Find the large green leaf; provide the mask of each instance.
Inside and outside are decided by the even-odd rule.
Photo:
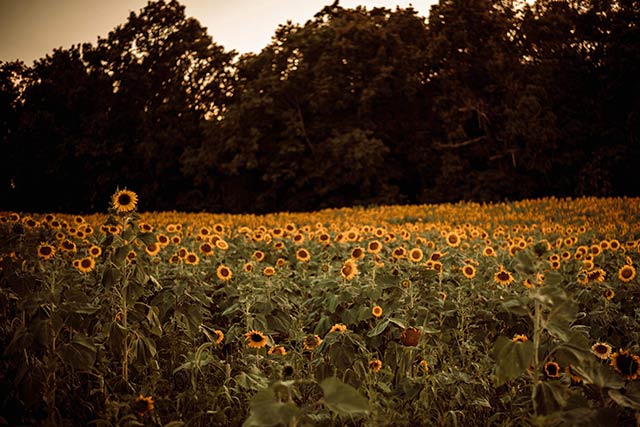
[[[533,344],[531,341],[521,342],[514,342],[507,337],[499,336],[494,347],[494,354],[496,361],[496,372],[498,383],[501,384],[509,380],[514,379],[523,373],[530,365],[532,361],[534,352]]]
[[[340,381],[334,377],[330,377],[322,381],[320,385],[324,393],[324,401],[326,406],[331,410],[341,415],[353,416],[360,415],[366,415],[369,410],[369,401],[363,396],[353,387]]]

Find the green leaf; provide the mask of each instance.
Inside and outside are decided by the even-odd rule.
[[[324,396],[324,400],[325,404],[330,410],[339,414],[348,416],[363,415],[367,414],[369,410],[369,403],[367,399],[359,393],[356,389],[349,385],[343,383],[334,377],[329,377],[320,383]]]
[[[523,373],[531,364],[533,357],[534,350],[532,341],[520,342],[514,342],[508,338],[501,336],[497,339],[494,349],[496,363],[496,372],[499,385],[509,380],[514,379]]]
[[[578,366],[572,367],[576,373],[582,377],[585,383],[595,385],[601,388],[620,389],[625,385],[624,379],[617,375],[615,373],[609,366],[604,366],[598,363],[592,363],[586,366]]]
[[[619,405],[623,407],[631,408],[637,411],[640,411],[640,386],[637,385],[637,383],[630,383],[629,386],[624,389],[612,389],[608,391],[609,396]]]
[[[145,245],[151,245],[157,242],[157,239],[153,232],[148,232],[146,233],[139,233],[137,236],[138,239],[145,243]]]
[[[533,392],[534,405],[538,414],[548,415],[559,410],[566,405],[566,401],[567,389],[565,385],[558,381],[545,381],[538,383]]]
[[[146,318],[149,323],[150,327],[150,332],[157,336],[162,336],[162,327],[158,316],[159,312],[159,307],[150,306]]]
[[[502,306],[506,311],[519,316],[524,316],[528,314],[529,310],[527,305],[524,299],[520,298],[515,298],[515,297],[502,302]]]
[[[390,322],[389,319],[384,319],[376,324],[376,325],[372,330],[371,329],[367,335],[369,337],[373,337],[378,335],[382,333],[386,329]]]
[[[110,290],[119,280],[121,276],[120,272],[115,267],[111,266],[107,266],[103,273],[102,280],[102,284],[106,290]]]
[[[58,353],[64,363],[78,370],[90,370],[93,366],[95,362],[97,350],[95,346],[86,335],[79,333],[74,336],[74,337],[71,343],[63,345],[60,349]]]
[[[292,402],[279,402],[273,389],[268,388],[258,392],[250,401],[250,416],[243,424],[243,426],[262,426],[266,427],[280,425],[291,425],[291,421],[298,416],[300,409]]]

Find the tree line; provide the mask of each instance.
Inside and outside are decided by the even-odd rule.
[[[284,23],[260,53],[240,55],[217,44],[196,19],[185,16],[185,7],[176,1],[153,1],[98,41],[57,50],[28,66],[19,61],[0,63],[0,210],[83,212],[104,211],[116,187],[126,187],[139,193],[141,209],[256,213],[356,205],[453,202],[461,200],[492,201],[549,196],[611,196],[640,194],[635,184],[640,155],[640,5],[635,0],[539,0],[532,4],[516,0],[441,0],[424,19],[411,8],[342,8],[338,2],[325,7],[304,24]]]

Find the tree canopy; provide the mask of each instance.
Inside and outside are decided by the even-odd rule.
[[[52,52],[29,67],[19,62],[0,63],[0,91],[2,163],[0,174],[0,209],[89,212],[103,210],[116,187],[127,187],[139,193],[145,210],[260,212],[388,203],[425,203],[463,200],[486,201],[546,196],[638,195],[632,170],[640,158],[640,33],[640,4],[631,0],[539,0],[532,4],[514,0],[441,0],[425,19],[410,8],[342,8],[338,2],[325,7],[304,24],[283,23],[262,52],[240,56],[215,43],[205,29],[176,1],[153,1],[94,45],[88,43]]]

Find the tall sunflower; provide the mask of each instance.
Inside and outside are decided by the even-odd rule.
[[[118,191],[113,195],[112,200],[112,204],[114,209],[119,213],[128,213],[134,211],[136,208],[138,197],[136,193],[127,189]]]

